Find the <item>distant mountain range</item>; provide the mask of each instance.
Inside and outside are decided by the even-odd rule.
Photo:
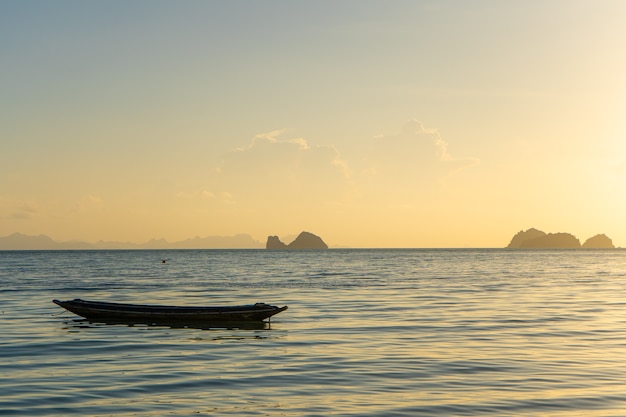
[[[65,250],[88,249],[260,249],[265,247],[264,243],[254,240],[249,234],[239,234],[232,236],[219,236],[197,237],[180,241],[170,242],[164,239],[154,239],[141,244],[137,244],[129,242],[99,241],[95,243],[91,243],[80,241],[72,241],[58,242],[45,235],[31,236],[17,233],[4,237],[0,237],[0,250]]]

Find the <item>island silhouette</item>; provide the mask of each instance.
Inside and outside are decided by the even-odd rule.
[[[164,239],[154,239],[140,244],[128,242],[100,241],[92,243],[77,241],[58,242],[45,235],[32,236],[19,233],[14,234],[0,238],[0,250],[95,250],[100,249],[104,250],[113,249],[264,249],[263,243],[256,240],[247,234],[239,234],[231,236],[216,236],[196,237],[180,241],[170,242]],[[287,245],[282,242],[275,236],[269,236],[265,249],[328,249],[328,245],[318,236],[308,232],[302,232],[294,241]]]
[[[308,232],[302,231],[294,241],[288,244],[283,243],[277,236],[268,236],[266,245],[266,249],[275,250],[295,250],[310,249],[319,250],[328,249],[328,246],[320,237]]]
[[[521,231],[516,234],[506,248],[517,249],[576,249],[580,248],[587,249],[614,249],[615,247],[611,239],[604,234],[598,234],[588,239],[581,245],[580,240],[570,233],[546,233],[533,227],[525,231]]]
[[[328,245],[318,236],[308,232],[302,232],[294,241],[288,244],[283,243],[277,236],[268,236],[265,245],[248,234],[241,234],[230,236],[216,236],[196,237],[180,241],[170,242],[164,239],[153,239],[144,243],[137,243],[113,241],[100,241],[93,243],[81,241],[72,241],[58,242],[45,235],[34,236],[17,233],[8,236],[0,237],[0,250],[83,250],[100,249],[104,250],[113,249],[264,249],[328,249]],[[586,240],[583,244],[573,235],[569,233],[547,233],[534,228],[517,232],[505,248],[514,249],[616,249],[612,240],[604,234],[598,234]]]

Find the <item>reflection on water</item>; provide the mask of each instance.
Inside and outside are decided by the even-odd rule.
[[[245,251],[127,251],[1,253],[0,297],[0,414],[37,416],[78,415],[153,416],[157,415],[372,416],[430,416],[437,415],[494,416],[613,416],[626,415],[626,251],[381,250],[332,250],[321,253]],[[51,298],[82,298],[111,301],[174,304],[252,304],[259,301],[290,307],[263,327],[123,324],[90,323],[51,304]]]
[[[161,321],[154,323],[147,323],[144,321],[90,321],[86,319],[74,319],[63,322],[70,328],[83,329],[96,328],[107,325],[132,327],[159,328],[184,329],[215,330],[271,330],[271,322],[246,321],[238,322],[234,321],[218,322],[184,320],[166,321]]]

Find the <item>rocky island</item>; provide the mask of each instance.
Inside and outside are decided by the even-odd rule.
[[[288,244],[283,243],[277,236],[268,236],[266,245],[266,249],[298,250],[307,249],[328,249],[327,245],[320,237],[308,232],[302,231],[294,241]]]
[[[610,238],[603,234],[596,235],[586,240],[582,245],[576,237],[569,233],[546,233],[534,228],[518,232],[512,239],[507,248],[518,249],[576,249],[580,248],[589,249],[614,249],[615,247]]]

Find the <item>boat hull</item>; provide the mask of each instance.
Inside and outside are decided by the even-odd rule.
[[[150,324],[184,322],[260,322],[287,309],[287,306],[279,307],[261,303],[257,303],[252,305],[204,307],[147,305],[90,301],[79,299],[61,301],[54,299],[54,303],[77,315],[92,321],[111,322],[129,322]]]

